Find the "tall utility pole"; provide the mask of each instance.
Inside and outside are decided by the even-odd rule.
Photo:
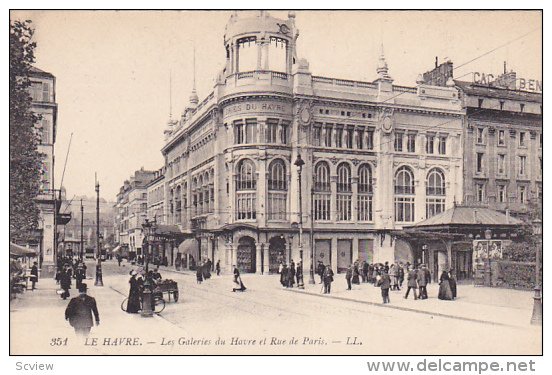
[[[99,182],[96,178],[95,190],[97,194],[96,215],[96,227],[97,231],[96,235],[97,249],[97,256],[96,277],[95,286],[103,286],[102,270],[101,259],[100,236],[100,208],[99,204],[100,194],[100,187]]]
[[[84,259],[84,245],[83,228],[84,208],[83,209],[82,198],[80,202],[81,203],[80,207],[81,215],[81,220],[80,224],[81,228],[80,227],[81,232],[80,244],[80,260],[83,261]]]

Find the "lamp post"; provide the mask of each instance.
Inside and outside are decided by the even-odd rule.
[[[490,244],[490,240],[492,237],[492,233],[490,229],[486,229],[484,233],[485,238],[487,241],[487,261],[485,271],[485,284],[490,287],[492,286],[491,273],[491,262],[489,250]]]
[[[102,268],[101,261],[100,233],[100,227],[99,223],[100,219],[100,208],[99,204],[100,194],[100,187],[99,182],[96,178],[95,190],[97,195],[96,206],[96,226],[97,236],[96,240],[97,244],[97,256],[96,275],[95,286],[103,286]]]
[[[534,299],[533,311],[531,321],[531,325],[542,325],[542,299],[540,285],[540,253],[542,244],[541,240],[542,232],[542,220],[536,219],[532,221],[533,227],[533,234],[536,239],[536,259],[535,266],[536,274],[535,278]]]
[[[150,249],[149,238],[149,232],[152,224],[151,224],[147,218],[143,222],[142,226],[144,231],[145,237],[143,243],[142,253],[145,261],[145,269],[147,273],[149,270]]]
[[[303,230],[302,211],[302,168],[305,163],[300,154],[298,154],[294,164],[298,169],[298,179],[299,197],[298,195],[299,203],[299,251],[301,264],[301,268],[303,265],[303,253],[302,234]],[[303,276],[302,273],[298,282],[298,288],[304,288]]]

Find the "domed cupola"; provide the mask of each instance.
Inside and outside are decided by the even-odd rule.
[[[224,40],[226,52],[226,64],[225,75],[227,76],[238,73],[257,71],[272,71],[290,74],[295,58],[295,44],[298,32],[295,26],[295,12],[289,12],[287,21],[271,16],[267,11],[262,11],[253,13],[245,11],[243,12],[234,12],[226,26]]]

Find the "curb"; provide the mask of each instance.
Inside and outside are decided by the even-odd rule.
[[[470,322],[506,327],[520,329],[524,329],[525,327],[503,323],[485,320],[463,317],[442,313],[432,312],[405,307],[379,303],[368,301],[363,301],[347,298],[336,296],[318,294],[302,291],[290,289],[282,289],[286,291],[299,294],[308,295],[316,297],[334,299],[379,307],[383,308],[387,308],[427,315],[440,317],[459,320]]]

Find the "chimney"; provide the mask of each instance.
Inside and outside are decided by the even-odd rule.
[[[438,66],[438,56],[436,56],[435,59],[435,68],[439,67]]]

